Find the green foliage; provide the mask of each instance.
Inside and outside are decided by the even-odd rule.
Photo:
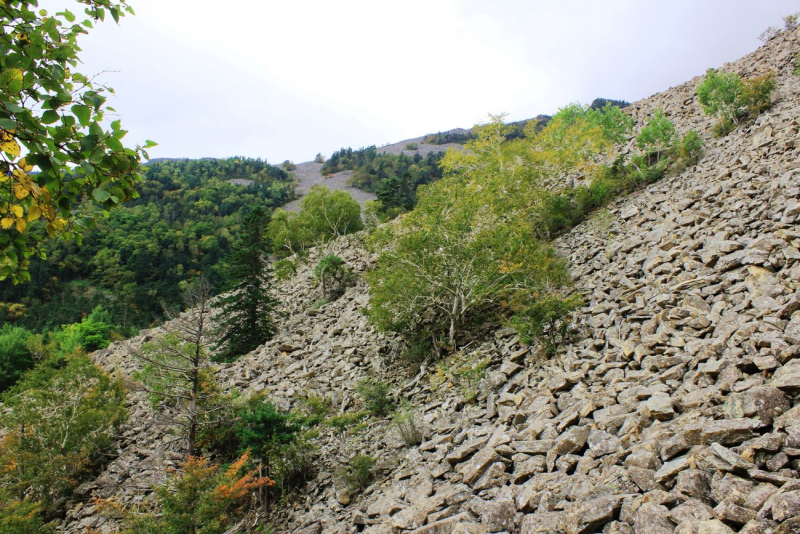
[[[794,75],[799,76],[800,76],[800,53],[799,51],[795,57],[795,64]]]
[[[349,234],[363,229],[360,204],[344,191],[332,191],[322,186],[314,186],[300,202],[300,213],[294,213],[279,209],[275,211],[268,227],[267,234],[273,244],[273,253],[285,256],[301,252],[313,246],[325,243],[340,236]]]
[[[696,92],[704,113],[717,116],[724,123],[737,124],[740,118],[740,112],[742,88],[742,80],[737,74],[730,72],[719,72],[712,69],[708,69],[704,80],[697,88]]]
[[[655,153],[657,162],[661,158],[661,154],[671,147],[677,136],[674,124],[666,117],[661,109],[656,109],[649,121],[640,131],[636,139],[636,143],[639,148],[644,151],[646,156]]]
[[[94,84],[90,78],[74,70],[80,64],[78,38],[92,28],[92,21],[103,20],[108,13],[115,21],[131,11],[124,0],[79,0],[85,7],[86,20],[76,23],[76,16],[67,10],[53,14],[37,8],[36,2],[21,1],[3,2],[3,31],[0,35],[0,152],[5,155],[0,167],[0,176],[5,184],[0,190],[0,281],[9,278],[15,283],[31,279],[28,269],[31,257],[42,252],[38,248],[49,238],[60,236],[80,239],[82,233],[101,211],[105,212],[136,196],[136,185],[141,179],[138,170],[141,159],[148,157],[143,147],[125,148],[121,141],[127,132],[121,128],[120,121],[106,122],[106,111],[113,112],[106,104],[106,96],[111,90]],[[155,144],[148,142],[146,148]]]
[[[291,444],[296,441],[298,433],[302,428],[300,423],[294,414],[279,411],[274,404],[259,396],[254,396],[244,407],[237,411],[238,418],[234,426],[235,431],[239,442],[240,452],[249,449],[258,457],[267,458],[281,448]]]
[[[301,398],[301,401],[304,406],[305,415],[305,419],[308,425],[311,426],[317,425],[323,422],[330,413],[332,409],[331,403],[324,397],[310,392],[309,394]]]
[[[526,343],[537,341],[542,345],[548,355],[554,355],[559,347],[568,340],[569,327],[574,313],[583,303],[579,296],[562,297],[555,294],[536,301],[516,314],[510,323],[520,334],[520,339]]]
[[[432,390],[437,390],[444,384],[448,382],[457,388],[467,403],[474,403],[477,399],[479,392],[478,388],[481,381],[485,378],[487,368],[490,362],[489,358],[483,358],[476,356],[469,358],[464,358],[457,353],[450,358],[438,364],[435,373],[431,379]]]
[[[223,458],[232,458],[249,451],[260,464],[269,466],[269,475],[275,482],[270,491],[281,496],[305,484],[315,471],[316,449],[307,437],[305,429],[321,422],[322,416],[304,416],[295,412],[287,412],[280,410],[263,395],[255,395],[240,402],[236,399],[222,399],[219,405],[220,411],[219,424],[202,428],[198,441],[201,447]]]
[[[405,145],[405,149],[408,150],[413,151],[418,149],[418,143],[414,142],[410,142]]]
[[[349,148],[343,148],[334,152],[328,160],[324,164],[320,172],[324,175],[329,175],[363,166],[377,157],[377,149],[374,145],[356,150]]]
[[[17,382],[24,372],[33,367],[36,362],[35,356],[30,346],[33,341],[34,334],[23,328],[5,324],[0,329],[0,393],[6,390]]]
[[[678,148],[678,156],[686,161],[690,164],[694,164],[698,162],[702,156],[703,150],[703,143],[702,139],[696,131],[692,130],[684,135]]]
[[[584,166],[593,148],[603,143],[584,142],[594,135],[602,135],[600,128],[579,126],[565,114],[551,121],[546,128],[528,138],[506,141],[508,129],[499,119],[475,129],[475,137],[463,152],[449,151],[443,162],[446,177],[421,189],[418,206],[397,224],[377,230],[372,243],[381,249],[377,269],[367,274],[371,299],[366,314],[378,328],[401,333],[410,346],[421,346],[427,338],[428,347],[439,353],[442,348],[454,348],[462,334],[487,314],[496,316],[511,312],[507,304],[548,287],[557,287],[569,281],[564,262],[557,258],[550,246],[536,238],[551,169]],[[569,154],[555,141],[559,138],[580,144],[584,155]]]
[[[742,102],[750,116],[754,117],[771,107],[772,103],[772,95],[777,87],[775,71],[770,71],[769,73],[753,78],[743,80],[742,91]]]
[[[286,280],[297,274],[297,262],[285,258],[280,260],[275,261],[272,265],[273,274],[276,280]]]
[[[112,321],[110,314],[101,306],[97,306],[88,317],[84,318],[81,322],[63,326],[61,330],[56,332],[54,336],[57,342],[67,354],[80,349],[87,353],[107,347],[111,341],[111,335],[115,327],[109,323]]]
[[[618,106],[611,102],[606,102],[602,108],[598,109],[594,109],[590,108],[586,110],[586,118],[589,124],[600,127],[606,139],[612,143],[618,144],[626,140],[632,132],[634,123],[633,119]]]
[[[126,527],[125,534],[222,534],[241,520],[248,511],[252,492],[274,484],[270,479],[258,476],[255,471],[247,471],[249,456],[245,454],[225,469],[203,458],[191,457],[179,472],[173,473],[165,484],[155,489],[156,512],[140,514],[106,502],[105,507],[111,509],[123,518]]]
[[[463,144],[471,140],[474,137],[470,131],[450,131],[446,132],[440,132],[428,135],[423,139],[426,144],[440,145],[453,143],[458,144]]]
[[[272,274],[265,251],[269,249],[266,233],[267,217],[262,208],[258,207],[244,221],[242,232],[226,262],[227,277],[229,281],[227,294],[219,299],[218,304],[222,309],[222,317],[220,323],[221,337],[218,346],[221,350],[216,359],[230,361],[253,350],[273,337],[277,329],[273,317],[279,302],[271,295]]]
[[[354,457],[347,466],[343,467],[338,473],[340,479],[351,493],[357,493],[364,490],[374,481],[375,475],[374,470],[376,461],[372,456],[360,454]]]
[[[13,321],[37,332],[79,321],[100,304],[113,316],[110,324],[120,325],[126,334],[131,326],[146,327],[162,318],[164,305],[171,308],[180,305],[182,297],[182,283],[193,280],[202,272],[214,287],[221,287],[225,278],[223,263],[240,231],[244,214],[256,206],[277,207],[292,199],[294,187],[287,173],[261,160],[242,158],[191,160],[163,160],[142,166],[146,179],[139,186],[139,197],[110,212],[109,218],[100,218],[92,231],[87,233],[81,246],[69,241],[53,240],[44,247],[48,259],[31,262],[31,283],[14,286],[9,283],[0,284],[0,302],[25,304],[25,313]],[[238,185],[234,181],[243,181],[252,185]]]
[[[394,426],[406,447],[413,447],[420,444],[424,438],[423,433],[416,421],[416,417],[414,412],[408,408],[404,408],[395,413],[393,420]]]
[[[314,162],[319,163],[325,163],[325,158],[322,153],[318,153],[315,157]]]
[[[330,302],[339,298],[345,292],[347,288],[355,285],[357,277],[352,268],[345,264],[343,260],[338,256],[330,254],[321,259],[313,269],[313,273],[315,278],[321,286],[323,298]]]
[[[388,396],[388,386],[386,383],[373,378],[366,378],[359,382],[356,389],[359,394],[362,398],[368,411],[372,414],[381,417],[386,416],[394,410],[395,404]]]
[[[54,528],[44,525],[42,517],[40,514],[41,508],[40,504],[27,499],[18,499],[0,486],[0,534],[45,534],[54,532]]]
[[[368,412],[357,412],[353,413],[345,413],[330,417],[324,421],[325,425],[336,429],[340,432],[344,432],[349,428],[357,424],[369,415]]]
[[[697,88],[698,99],[705,113],[711,115],[716,115],[720,121],[714,126],[713,131],[716,136],[723,136],[733,130],[743,117],[749,116],[754,117],[769,108],[772,102],[772,95],[777,87],[775,73],[771,71],[764,75],[743,81],[736,73],[722,73],[709,69],[704,80]]]
[[[40,503],[45,517],[52,518],[64,501],[79,484],[91,476],[105,460],[118,427],[127,417],[122,383],[111,379],[84,356],[75,355],[63,360],[54,359],[47,361],[30,371],[13,387],[2,396],[6,410],[0,417],[0,433],[4,436],[0,444],[0,486],[16,498]]]

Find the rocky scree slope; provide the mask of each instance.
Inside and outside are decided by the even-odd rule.
[[[697,166],[617,201],[599,215],[558,240],[557,247],[571,260],[573,277],[587,304],[576,316],[577,340],[547,361],[505,329],[462,351],[465,359],[489,358],[490,364],[475,403],[469,405],[455,387],[432,388],[428,375],[405,376],[386,364],[398,341],[373,331],[359,311],[369,299],[362,281],[337,301],[314,311],[309,267],[279,288],[290,315],[276,339],[219,372],[229,388],[267,391],[283,406],[294,406],[298,395],[313,391],[331,400],[341,412],[359,407],[354,385],[370,374],[394,382],[396,395],[413,403],[426,441],[406,449],[388,420],[369,420],[366,430],[337,434],[331,429],[321,430],[319,471],[301,496],[273,515],[278,532],[304,533],[489,533],[724,534],[732,532],[787,534],[800,532],[800,182],[800,78],[791,73],[800,42],[798,33],[783,33],[752,54],[724,67],[746,77],[776,70],[779,86],[774,107],[756,120],[721,139],[707,137],[714,119],[703,116],[693,92],[701,77],[632,105],[638,123],[660,107],[682,132],[695,128],[705,136],[706,154]],[[134,396],[131,420],[119,441],[120,455],[85,493],[135,502],[179,459],[175,446],[154,426],[147,405]],[[332,473],[359,452],[379,458],[377,481],[360,496],[347,496]],[[77,505],[63,530],[76,533],[89,526],[112,532],[114,524],[96,514],[91,505]],[[361,272],[374,262],[352,236],[335,244],[337,253]],[[105,367],[129,374],[133,364],[120,343],[94,355]],[[143,333],[133,344],[158,334],[157,330]]]

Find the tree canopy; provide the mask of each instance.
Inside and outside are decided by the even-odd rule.
[[[224,279],[222,264],[242,223],[242,208],[261,205],[267,208],[280,206],[292,198],[294,185],[286,172],[262,160],[237,157],[224,159],[162,160],[141,166],[146,179],[139,186],[140,197],[110,212],[108,218],[100,218],[79,247],[74,241],[54,240],[42,246],[48,258],[30,262],[31,283],[15,285],[5,282],[0,283],[0,324],[4,319],[29,328],[44,329],[79,321],[100,304],[112,314],[113,322],[124,327],[150,325],[162,315],[162,303],[172,307],[181,303],[182,285],[202,274],[216,287],[221,287]]]
[[[348,193],[340,190],[332,191],[325,187],[317,185],[312,188],[300,202],[300,212],[296,213],[278,209],[274,213],[268,227],[267,233],[272,242],[274,252],[279,255],[288,255],[303,251],[309,247],[327,242],[340,236],[349,234],[363,229],[360,204]]]

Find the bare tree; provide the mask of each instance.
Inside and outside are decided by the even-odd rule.
[[[156,406],[162,409],[162,414],[167,422],[181,429],[187,440],[187,452],[189,456],[194,455],[198,430],[203,426],[215,424],[214,414],[222,408],[215,400],[214,387],[208,387],[214,383],[213,370],[206,347],[211,343],[211,287],[202,276],[184,292],[185,311],[181,313],[167,311],[168,320],[163,327],[166,333],[140,349],[131,351],[143,364],[143,370],[135,375]]]

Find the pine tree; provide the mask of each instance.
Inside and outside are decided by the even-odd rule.
[[[234,245],[227,262],[227,276],[229,280],[228,294],[218,300],[222,308],[221,337],[218,347],[222,349],[217,358],[221,360],[230,361],[254,349],[272,337],[276,331],[273,315],[279,303],[271,294],[272,273],[267,263],[266,251],[269,245],[265,235],[267,217],[262,207],[257,207],[245,218],[240,238]]]

